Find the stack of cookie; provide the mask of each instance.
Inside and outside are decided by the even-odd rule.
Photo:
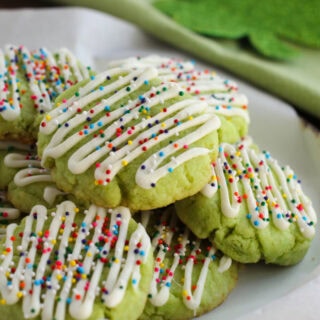
[[[53,55],[44,49],[29,53],[26,48],[10,46],[1,55],[1,86],[0,141],[1,212],[0,309],[2,313],[16,319],[189,319],[209,311],[222,303],[236,284],[238,268],[241,263],[255,263],[262,260],[268,263],[287,265],[298,263],[307,252],[314,234],[316,216],[309,199],[305,196],[295,175],[289,167],[282,167],[266,152],[261,152],[247,135],[249,119],[246,96],[237,92],[236,84],[209,71],[198,71],[192,62],[153,56],[111,62],[108,70],[97,74],[83,67],[69,51],[63,50]],[[20,141],[37,144],[26,145]]]

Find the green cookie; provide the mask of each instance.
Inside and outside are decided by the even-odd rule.
[[[89,70],[80,64],[71,52],[66,49],[60,49],[57,53],[53,54],[43,48],[31,52],[24,46],[15,47],[7,44],[4,51],[0,50],[0,86],[1,90],[0,111],[0,139],[12,139],[27,142],[31,142],[36,141],[39,124],[35,120],[37,115],[49,111],[56,96],[77,82],[89,77]]]
[[[4,237],[5,237],[6,229],[7,225],[14,222],[15,223],[19,222],[21,218],[21,211],[16,208],[7,200],[7,196],[4,192],[0,191],[0,239]]]
[[[175,203],[178,215],[198,237],[205,238],[209,236],[220,250],[235,260],[244,263],[253,263],[263,259],[266,263],[284,265],[290,265],[298,263],[305,256],[315,232],[316,214],[309,199],[305,196],[300,186],[300,182],[290,167],[281,167],[275,159],[267,152],[260,152],[251,147],[247,140],[237,145],[221,144],[218,159],[213,165],[212,180],[201,192],[194,196]]]
[[[12,224],[8,227],[6,239],[0,245],[2,254],[0,264],[1,269],[0,278],[0,310],[2,318],[19,319],[25,318],[70,320],[137,319],[143,311],[152,274],[153,261],[150,247],[150,240],[144,228],[134,222],[128,209],[123,207],[110,210],[92,205],[86,210],[80,209],[72,202],[67,201],[60,204],[53,210],[48,210],[42,205],[36,205],[19,226]]]
[[[109,63],[110,67],[120,66],[130,68],[142,68],[148,66],[152,66],[158,69],[160,79],[165,82],[174,82],[179,83],[183,89],[196,98],[202,101],[206,101],[209,105],[212,112],[220,118],[222,124],[218,131],[220,142],[235,143],[248,134],[248,125],[250,121],[248,110],[248,101],[245,95],[238,92],[238,87],[236,83],[230,80],[224,79],[218,76],[214,71],[204,70],[196,70],[194,62],[175,58],[171,58],[154,55],[144,57],[132,57],[125,59],[113,61]]]
[[[151,238],[155,261],[153,278],[149,290],[148,302],[140,319],[190,319],[205,313],[221,304],[236,284],[238,267],[236,263],[226,256],[222,255],[208,240],[201,240],[192,234],[190,230],[181,223],[174,212],[174,206],[150,213],[149,211],[134,216],[145,226]]]
[[[112,207],[123,205],[134,211],[162,207],[200,191],[210,178],[211,162],[216,157],[218,144],[217,130],[220,125],[218,117],[210,112],[207,104],[191,98],[175,83],[161,84],[156,69],[150,68],[137,70],[116,68],[106,71],[73,87],[59,97],[56,107],[43,118],[39,134],[38,147],[43,166],[50,169],[57,186],[66,192],[72,193],[79,199],[89,200],[98,205]]]
[[[8,186],[8,185],[12,180],[18,169],[7,164],[6,164],[4,160],[6,156],[7,155],[11,153],[20,153],[26,156],[29,154],[34,153],[35,147],[35,145],[29,145],[20,143],[13,141],[0,141],[0,190],[5,190]]]

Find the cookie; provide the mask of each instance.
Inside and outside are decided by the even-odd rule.
[[[39,49],[31,52],[24,46],[20,46],[6,45],[4,51],[0,50],[0,139],[12,139],[27,142],[36,141],[38,129],[38,123],[34,120],[38,114],[42,114],[50,110],[53,102],[56,97],[65,90],[82,79],[90,77],[89,70],[81,65],[72,53],[68,50],[64,48],[59,50],[54,54],[44,48]]]
[[[30,213],[19,225],[11,224],[7,229],[6,239],[1,242],[0,281],[0,294],[1,298],[0,311],[3,318],[20,319],[26,318],[39,319],[80,320],[89,319],[137,319],[142,312],[147,298],[147,293],[152,274],[153,263],[150,240],[144,228],[134,222],[128,209],[123,207],[110,210],[92,205],[85,210],[78,208],[72,201],[61,202],[54,210],[49,210],[40,205],[35,206]]]
[[[8,198],[14,206],[23,212],[29,212],[34,205],[39,204],[51,207],[63,200],[67,200],[67,195],[58,189],[53,181],[49,170],[42,168],[40,160],[37,155],[32,154],[14,153],[10,153],[5,157],[4,162],[5,166],[9,169],[16,169],[15,174],[8,185]]]
[[[244,263],[253,263],[263,259],[266,263],[284,265],[290,265],[298,263],[305,255],[310,245],[315,232],[316,215],[310,201],[302,191],[301,184],[293,170],[288,166],[282,166],[266,151],[261,152],[256,150],[245,141],[237,145],[221,144],[218,159],[213,165],[213,172],[211,182],[198,194],[178,202],[175,205],[179,216],[198,237],[204,238],[209,236],[220,250],[235,260]]]
[[[165,57],[154,55],[143,57],[132,57],[125,59],[109,62],[109,66],[121,66],[129,68],[143,68],[147,66],[151,66],[156,67],[159,73],[159,78],[165,82],[176,82],[191,95],[200,100],[207,102],[211,108],[212,112],[218,115],[222,123],[218,131],[219,135],[219,140],[222,142],[235,143],[243,137],[247,135],[250,121],[248,109],[248,101],[246,96],[238,91],[238,85],[233,81],[219,77],[214,71],[204,70],[196,70],[194,61]]]
[[[144,212],[140,215],[136,214],[133,218],[141,220],[151,238],[152,246],[155,260],[153,277],[149,289],[148,302],[140,319],[190,319],[208,312],[222,303],[235,285],[237,280],[238,265],[228,257],[222,254],[206,239],[202,240],[193,235],[187,227],[180,222],[175,212],[174,205],[164,209],[160,209],[152,213]]]
[[[5,237],[6,229],[7,225],[14,222],[19,222],[22,216],[20,211],[16,208],[8,201],[7,196],[4,192],[0,191],[0,239],[4,237]]]
[[[196,193],[207,183],[211,174],[211,161],[216,157],[218,145],[217,129],[221,126],[219,118],[210,112],[206,103],[191,98],[175,83],[161,84],[156,69],[152,68],[134,70],[130,69],[117,68],[106,71],[66,91],[59,99],[55,108],[44,116],[39,132],[38,151],[42,161],[42,166],[49,169],[58,187],[67,192],[73,193],[79,199],[89,200],[98,205],[109,207],[124,205],[135,211],[152,209],[165,206],[177,200]]]
[[[7,164],[5,164],[4,160],[6,156],[7,155],[11,153],[17,153],[24,154],[24,156],[30,155],[35,153],[36,148],[34,144],[23,144],[18,142],[12,141],[0,141],[0,178],[1,176],[0,183],[0,190],[5,190],[8,186],[8,185],[13,179],[13,178],[17,171],[17,168],[16,168],[12,166],[7,166]]]

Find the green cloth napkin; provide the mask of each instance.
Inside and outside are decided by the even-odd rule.
[[[243,47],[239,42],[231,40],[220,40],[204,37],[178,24],[151,5],[153,1],[143,0],[57,0],[65,4],[89,7],[104,11],[133,23],[160,39],[195,56],[215,65],[219,66],[256,85],[280,97],[289,102],[299,109],[320,119],[320,51],[301,47],[299,55],[288,61],[281,61],[269,60]]]

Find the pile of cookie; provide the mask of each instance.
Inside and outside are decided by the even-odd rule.
[[[7,46],[0,56],[0,310],[5,318],[62,320],[67,319],[189,319],[208,312],[222,303],[236,285],[240,264],[263,262],[285,266],[293,265],[302,260],[310,245],[315,232],[316,214],[309,199],[302,191],[300,182],[290,167],[281,165],[266,151],[261,151],[248,135],[249,117],[246,96],[238,92],[236,83],[221,78],[211,71],[195,69],[194,62],[156,56],[136,57],[110,62],[108,69],[100,73],[83,66],[69,50],[62,49],[53,54],[43,48],[31,52],[25,47]]]

